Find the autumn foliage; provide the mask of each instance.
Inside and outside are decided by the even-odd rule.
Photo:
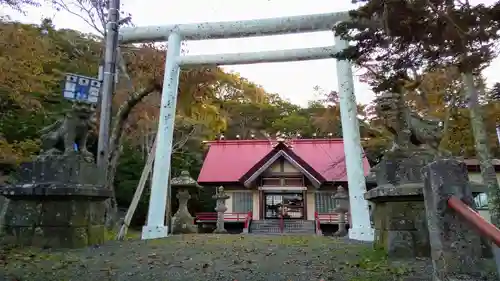
[[[278,133],[306,138],[315,137],[343,137],[338,93],[329,89],[311,89],[311,97],[314,92],[322,98],[312,100],[306,108],[295,105],[249,81],[237,73],[228,73],[217,67],[183,68],[180,78],[174,138],[173,173],[177,173],[182,169],[189,169],[194,176],[200,167],[204,151],[203,140],[210,140],[221,134],[228,138],[266,138]],[[0,66],[0,162],[0,168],[6,171],[37,153],[40,129],[60,118],[69,105],[61,96],[61,80],[66,72],[96,76],[102,50],[99,37],[71,30],[57,29],[48,19],[37,25],[27,25],[9,22],[0,23]],[[145,158],[157,130],[165,60],[165,46],[149,44],[120,46],[127,73],[120,71],[113,102],[113,134],[111,142],[117,167],[116,176],[113,180],[117,189],[126,193],[116,195],[123,200],[130,197],[137,182]],[[450,65],[413,73],[410,69],[404,79],[403,87],[407,92],[405,96],[408,106],[423,114],[428,114],[447,121],[447,134],[442,146],[456,155],[471,157],[475,155],[474,143],[470,129],[469,113],[461,92],[463,88],[457,68]],[[391,142],[391,136],[384,129],[373,104],[358,105],[361,134],[366,153],[371,162],[375,164]],[[499,107],[493,98],[498,90],[484,88],[483,109],[485,113],[490,142],[496,154],[498,150],[495,131],[496,121],[500,121]],[[376,89],[396,73],[384,73],[384,65],[366,63],[365,68],[366,72],[362,78]],[[96,131],[89,142],[91,152],[96,150]]]

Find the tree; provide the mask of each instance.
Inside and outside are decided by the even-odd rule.
[[[24,12],[24,7],[27,6],[40,6],[40,1],[34,0],[0,0],[0,6],[7,6],[19,12],[25,13]]]
[[[500,101],[500,83],[498,82],[494,84],[492,88],[489,92],[487,98],[491,101],[496,102]]]
[[[0,53],[5,54],[0,59],[0,65],[1,69],[10,69],[0,73],[0,91],[2,91],[2,101],[0,104],[4,109],[6,106],[13,107],[20,107],[25,109],[36,110],[40,107],[40,103],[37,97],[31,94],[34,92],[44,95],[52,87],[59,82],[56,77],[60,74],[49,68],[53,65],[59,63],[62,57],[61,52],[55,48],[51,38],[42,35],[40,28],[14,23],[16,24],[2,24],[0,27],[0,33],[6,40],[0,47]]]
[[[437,0],[415,1],[397,1],[367,0],[363,6],[350,13],[354,21],[341,24],[335,30],[345,39],[355,41],[356,45],[351,47],[340,56],[351,59],[361,66],[377,66],[376,70],[371,72],[377,77],[374,88],[377,92],[392,91],[403,94],[418,88],[421,83],[421,73],[449,67],[456,67],[461,75],[464,88],[465,98],[470,109],[471,124],[484,183],[488,186],[492,221],[496,226],[500,226],[500,190],[491,161],[487,136],[482,115],[477,86],[475,79],[483,68],[490,62],[495,52],[494,45],[499,36],[500,2],[490,5],[472,5],[467,1]]]
[[[0,144],[2,171],[7,171],[20,162],[26,160],[38,150],[39,130],[61,116],[70,103],[62,99],[60,82],[65,72],[73,72],[90,75],[97,71],[100,47],[98,41],[94,41],[94,37],[71,30],[56,30],[50,21],[44,20],[40,26],[12,23],[1,23],[0,27],[2,42],[9,42],[0,46],[0,51],[11,56],[5,56],[0,62],[3,71],[0,77],[1,86],[0,105],[3,113],[0,117]],[[114,135],[123,137],[112,139],[118,152],[123,140],[134,145],[134,140],[142,130],[155,134],[159,110],[160,94],[151,94],[161,92],[165,49],[146,45],[127,50],[128,68],[134,71],[133,79],[135,91],[132,95],[122,86],[125,81],[121,81],[115,96],[115,117],[115,121],[123,123],[114,126],[115,131]],[[191,146],[202,153],[199,147],[201,140],[209,138],[225,128],[225,118],[219,113],[215,90],[220,82],[221,69],[216,68],[198,68],[181,71],[180,93],[174,149],[177,158],[187,154],[184,145],[197,142]],[[118,160],[119,153],[115,153],[112,164]],[[148,119],[143,117],[145,112],[149,113]],[[96,139],[96,131],[90,138]]]
[[[108,1],[104,0],[51,0],[53,7],[58,10],[63,10],[82,20],[86,23],[96,32],[104,38],[106,35],[106,26],[108,14]],[[120,20],[119,25],[126,25],[131,24],[132,17],[131,14],[121,10],[120,13]]]
[[[126,127],[133,123],[128,121],[136,106],[141,103],[143,99],[153,93],[157,93],[161,91],[163,79],[163,69],[165,57],[165,48],[157,47],[152,44],[144,44],[138,48],[131,45],[127,46],[127,53],[123,54],[119,49],[118,54],[118,64],[120,68],[120,72],[125,78],[125,83],[118,84],[117,91],[114,101],[115,115],[112,119],[112,128],[109,143],[109,155],[107,169],[107,186],[114,190],[113,183],[122,145],[123,138]],[[178,108],[183,111],[190,111],[182,116],[191,119],[183,124],[189,123],[193,126],[192,132],[196,126],[199,130],[199,124],[193,124],[202,119],[206,122],[210,122],[224,128],[224,124],[218,116],[217,108],[209,105],[206,97],[211,86],[210,81],[214,81],[217,71],[213,73],[204,69],[200,71],[185,71],[181,72],[180,87],[181,93],[179,100],[181,104],[189,104],[190,106]],[[106,1],[101,0],[97,1],[79,0],[72,1],[68,0],[54,0],[53,4],[56,8],[64,10],[85,21],[100,37],[101,45],[106,36],[107,8]],[[131,16],[122,12],[122,18],[119,25],[131,23]],[[112,196],[110,207],[111,209],[109,213],[113,214],[116,210],[116,205]],[[127,64],[124,56],[133,62]],[[176,145],[186,143],[182,139]],[[134,73],[134,78],[130,77],[129,73]],[[198,108],[194,109],[193,104],[198,105]],[[188,83],[181,83],[184,81],[188,79]],[[108,225],[113,223],[108,219]],[[154,111],[159,112],[156,106]],[[198,75],[203,73],[207,75]],[[191,103],[194,100],[198,102]]]
[[[313,124],[318,127],[320,132],[327,134],[329,133],[336,137],[342,137],[342,128],[340,110],[340,102],[338,92],[334,91],[327,91],[317,86],[314,89],[315,92],[320,95],[319,105],[315,111],[312,115],[313,120]]]
[[[37,129],[47,121],[52,121],[53,117],[45,111],[45,106],[56,96],[50,91],[59,84],[59,71],[57,67],[66,56],[55,47],[53,39],[49,36],[44,36],[39,27],[31,25],[25,25],[17,23],[1,23],[0,28],[0,35],[4,43],[0,47],[0,53],[5,55],[1,56],[0,61],[0,109],[2,113],[0,117],[0,150],[2,150],[2,163],[12,166],[26,159],[32,153],[37,151]],[[52,106],[55,112],[58,106]]]

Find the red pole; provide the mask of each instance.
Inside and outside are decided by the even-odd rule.
[[[282,213],[280,216],[280,223],[279,221],[280,225],[280,232],[283,233],[284,231],[284,219]]]
[[[319,216],[317,211],[315,211],[314,215],[315,221],[315,225],[317,231],[319,227]]]
[[[451,196],[448,200],[448,206],[454,210],[477,229],[482,236],[489,239],[499,247],[500,247],[500,230],[492,224],[487,221],[482,217],[478,213],[463,202],[455,196]]]
[[[248,228],[249,227],[249,223],[251,219],[253,214],[252,215],[252,211],[249,211],[246,215],[244,223],[244,228]]]

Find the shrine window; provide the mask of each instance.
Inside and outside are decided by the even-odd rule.
[[[315,193],[315,208],[316,212],[321,213],[335,213],[336,203],[335,205],[335,200],[333,197],[335,194],[335,192],[321,192],[321,191]]]
[[[253,210],[253,197],[251,192],[233,192],[232,195],[233,199],[232,201],[233,205],[232,208],[233,212],[237,213],[241,213],[248,212]]]

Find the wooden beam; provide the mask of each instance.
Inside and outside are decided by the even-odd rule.
[[[151,171],[154,161],[156,148],[157,138],[155,138],[150,150],[147,160],[146,164],[143,169],[140,179],[133,198],[131,203],[128,209],[125,217],[119,232],[117,236],[117,240],[123,240],[126,234],[132,218],[140,200],[140,198],[144,190],[146,182]]]

